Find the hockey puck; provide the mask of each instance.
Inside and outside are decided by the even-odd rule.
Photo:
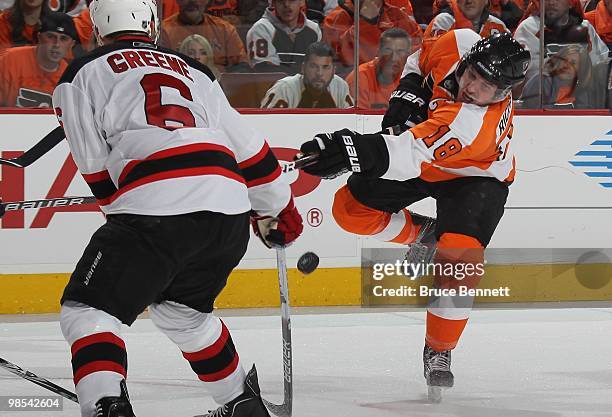
[[[309,274],[313,272],[318,266],[319,262],[319,257],[315,253],[311,252],[307,252],[300,256],[297,262],[297,269],[304,274]]]

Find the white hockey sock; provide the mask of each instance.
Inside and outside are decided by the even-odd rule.
[[[95,417],[95,403],[104,396],[120,396],[120,381],[127,376],[127,355],[124,342],[120,337],[120,321],[114,317],[104,312],[80,303],[68,301],[62,306],[60,316],[60,324],[64,337],[71,346],[74,382],[81,409],[81,417]]]
[[[164,302],[160,304],[154,304],[149,307],[150,316],[157,327],[167,335],[181,350],[200,380],[203,381],[216,402],[220,404],[226,403],[243,393],[246,375],[240,363],[239,358],[228,330],[220,319],[211,314],[202,313],[181,304],[172,302]]]

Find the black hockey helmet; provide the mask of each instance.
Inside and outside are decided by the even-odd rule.
[[[499,91],[497,95],[500,99],[506,96],[513,86],[521,82],[525,79],[531,56],[529,52],[525,49],[508,33],[497,33],[485,38],[481,39],[474,44],[468,53],[463,56],[456,70],[457,78],[461,77],[468,65],[472,66],[479,74],[489,82],[497,86]]]

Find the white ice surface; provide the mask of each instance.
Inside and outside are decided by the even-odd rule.
[[[421,357],[424,333],[424,313],[388,311],[345,314],[313,314],[293,316],[294,389],[294,417],[368,417],[403,416],[426,417],[595,417],[612,416],[612,309],[583,308],[579,309],[483,310],[475,311],[458,348],[453,353],[454,388],[446,392],[442,404],[428,404],[426,400]],[[189,417],[215,407],[175,346],[154,328],[150,320],[142,318],[124,332],[129,358],[129,389],[137,417]],[[22,323],[0,323],[0,356],[72,390],[69,350],[62,337],[57,322],[26,322]],[[273,401],[282,399],[282,380],[280,334],[280,319],[276,316],[228,317],[224,319],[232,334],[244,367],[256,362],[264,396]],[[0,369],[0,395],[48,395],[47,391]],[[63,412],[0,412],[1,417],[80,417],[77,405],[65,400]]]

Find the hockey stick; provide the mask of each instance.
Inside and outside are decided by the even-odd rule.
[[[33,373],[24,369],[0,357],[0,367],[1,367],[18,376],[32,382],[69,400],[78,403],[77,395],[59,386],[44,378],[40,377]]]
[[[291,333],[291,327],[289,305],[289,298],[286,259],[285,251],[284,247],[277,247],[276,249],[281,308],[282,337],[283,353],[284,392],[284,401],[281,405],[274,404],[262,398],[268,409],[274,414],[280,417],[291,417],[292,413],[293,386],[292,383],[292,356]]]
[[[49,208],[78,205],[96,203],[96,198],[92,196],[83,196],[81,197],[66,197],[50,199],[31,200],[10,202],[4,203],[2,204],[7,212],[28,209],[32,209]],[[319,156],[315,154],[308,155],[282,165],[282,172],[286,173],[301,169],[314,163]],[[1,161],[14,161],[12,160],[0,160],[0,163],[4,163]]]
[[[34,200],[20,201],[5,203],[3,204],[6,211],[14,211],[27,209],[60,207],[94,203],[96,203],[96,198],[92,196],[87,197],[67,197],[50,199]]]
[[[0,158],[0,164],[7,165],[19,168],[25,168],[40,158],[52,149],[66,137],[62,127],[58,126],[50,132],[34,146],[19,157],[8,159]]]
[[[318,154],[313,154],[305,155],[298,153],[298,159],[285,163],[282,167],[282,172],[285,173],[291,172],[297,170],[302,169],[316,163],[319,156]]]

